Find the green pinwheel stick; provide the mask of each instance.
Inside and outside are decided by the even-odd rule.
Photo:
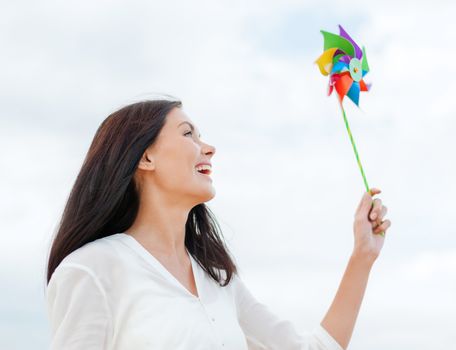
[[[367,192],[371,192],[360,160],[353,136],[351,132],[343,105],[343,100],[346,95],[354,103],[359,107],[359,96],[361,91],[369,91],[371,85],[364,82],[363,77],[369,72],[369,68],[364,47],[360,48],[344,29],[343,27],[339,25],[339,35],[321,30],[324,38],[324,51],[316,61],[321,73],[325,76],[329,76],[328,97],[335,88],[337,93],[345,124],[356,158],[363,180]]]
[[[354,139],[350,129],[349,125],[344,108],[343,109],[342,101],[339,99],[340,104],[344,120],[345,125],[355,154],[357,162],[359,168],[367,191],[369,192],[370,190],[364,171],[361,163]]]

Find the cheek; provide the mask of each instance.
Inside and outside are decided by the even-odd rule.
[[[197,173],[195,166],[198,160],[198,146],[194,144],[191,140],[184,140],[182,141],[176,141],[174,144],[162,149],[159,156],[160,158],[160,162],[157,170],[160,176],[165,176],[168,178],[180,179],[187,178],[192,175],[196,175]]]

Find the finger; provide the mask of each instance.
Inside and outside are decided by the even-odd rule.
[[[369,190],[369,194],[370,192],[371,196],[375,196],[373,195],[377,194],[381,193],[381,190],[377,188],[372,188]]]
[[[359,214],[363,217],[367,217],[368,213],[371,208],[372,202],[372,196],[381,192],[378,188],[373,188],[369,191],[365,191],[363,195],[356,211],[355,217],[358,213]]]
[[[376,227],[373,232],[376,234],[383,232],[387,232],[385,231],[391,226],[391,222],[390,220],[386,220],[382,222],[382,224]]]
[[[375,222],[375,227],[379,226],[382,223],[385,216],[387,212],[387,208],[386,206],[382,206],[380,215],[377,214],[377,216],[375,220],[372,222]]]
[[[373,201],[372,209],[370,213],[370,219],[373,220],[374,220],[380,217],[382,208],[382,203],[381,199],[377,198]]]
[[[382,212],[381,213],[375,220],[371,220],[372,226],[374,229],[382,224],[387,211],[387,209],[384,205],[382,208]]]
[[[386,206],[382,206],[380,217],[382,221],[383,219],[387,213],[387,208]]]

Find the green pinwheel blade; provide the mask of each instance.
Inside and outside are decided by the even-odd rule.
[[[340,58],[346,55],[343,53],[341,54],[337,54],[339,55],[334,56],[332,62],[333,60],[333,64],[334,64],[339,61]]]
[[[324,39],[324,50],[327,50],[331,48],[337,48],[343,51],[348,55],[354,58],[355,50],[351,42],[344,38],[338,35],[328,32],[322,30],[320,31],[323,35]]]
[[[362,70],[366,72],[370,71],[369,70],[369,67],[366,54],[364,45],[362,48],[363,55],[362,64]]]

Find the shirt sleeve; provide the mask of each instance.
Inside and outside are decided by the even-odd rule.
[[[257,300],[251,293],[236,273],[235,275],[235,298],[239,323],[246,337],[249,350],[258,350],[262,349],[277,350],[344,350],[328,332],[320,325],[316,326],[311,332],[307,331],[301,333],[297,331],[292,323],[288,320],[281,319],[275,314],[265,305]]]
[[[53,274],[46,291],[48,317],[50,321],[51,333],[51,350],[98,350],[107,349],[111,324],[110,312],[104,290],[100,282],[90,269],[81,265],[68,263],[57,268]]]

